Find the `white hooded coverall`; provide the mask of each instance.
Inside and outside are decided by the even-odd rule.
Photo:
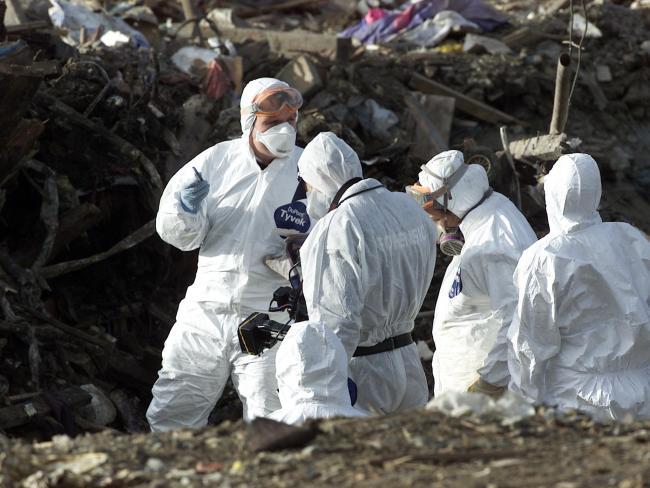
[[[348,358],[342,344],[330,328],[321,323],[313,322],[301,322],[292,325],[278,349],[276,357],[276,375],[282,409],[271,414],[269,418],[290,424],[301,424],[308,419],[342,417],[361,417],[369,414],[351,406],[351,399],[348,387]]]
[[[307,231],[310,226],[304,203],[299,201],[297,162],[302,150],[297,147],[289,157],[275,159],[262,171],[249,144],[249,135],[255,116],[242,116],[242,138],[220,143],[206,150],[184,166],[169,182],[162,197],[156,223],[157,231],[164,241],[182,250],[200,249],[196,277],[179,307],[175,323],[165,343],[161,370],[152,391],[153,398],[146,415],[153,431],[204,426],[230,375],[243,403],[245,420],[267,415],[281,407],[276,390],[274,358],[275,348],[258,357],[241,353],[236,328],[251,312],[267,312],[273,291],[289,282],[265,266],[264,257],[284,253],[283,234]],[[195,179],[194,166],[209,183],[210,189],[197,214],[187,213],[181,206],[178,193]],[[282,81],[266,78],[252,81],[243,89],[241,108],[249,106],[256,95],[267,88],[287,85]],[[274,318],[285,321],[287,317],[283,314]]]
[[[533,401],[568,409],[575,408],[589,413],[599,420],[622,419],[628,414],[650,419],[650,242],[640,231],[626,223],[603,223],[597,210],[601,195],[601,182],[597,164],[588,154],[573,154],[560,157],[545,179],[544,186],[550,233],[523,253],[514,277],[518,295],[517,309],[508,336],[510,343],[509,365],[511,372],[510,389]]]
[[[436,255],[435,242],[437,233],[434,225],[413,199],[402,193],[389,192],[375,179],[365,179],[351,186],[342,196],[340,206],[318,221],[301,249],[304,292],[310,320],[319,321],[332,328],[343,344],[350,362],[350,377],[358,386],[357,406],[365,411],[387,413],[425,405],[428,398],[427,383],[415,344],[372,355],[352,357],[357,346],[373,346],[391,337],[411,332],[432,278]],[[331,202],[339,188],[353,178],[361,176],[361,167],[356,153],[333,133],[321,133],[305,149],[299,163],[299,173],[306,182]],[[308,192],[308,201],[313,196]]]
[[[464,391],[479,378],[479,369],[486,365],[481,375],[483,379],[496,386],[507,386],[508,380],[506,332],[510,324],[516,301],[512,276],[522,251],[536,241],[536,235],[525,218],[509,199],[495,192],[471,212],[466,213],[481,200],[490,186],[484,167],[469,164],[465,173],[451,191],[448,210],[463,220],[460,225],[465,241],[460,255],[453,257],[444,276],[436,305],[432,332],[436,348],[433,360],[434,392],[436,396],[448,391]],[[446,151],[434,157],[426,166],[440,177],[451,177],[465,162],[460,151]],[[420,184],[432,191],[439,189],[443,183],[423,170],[419,175]],[[441,196],[438,203],[444,203]]]

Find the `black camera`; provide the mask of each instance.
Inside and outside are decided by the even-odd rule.
[[[270,319],[268,314],[256,312],[250,315],[244,322],[239,325],[238,333],[240,346],[243,352],[255,355],[259,355],[266,349],[270,348],[277,342],[283,340],[290,327],[289,323],[281,323]]]
[[[275,291],[269,306],[269,312],[287,312],[290,318],[286,323],[271,320],[268,314],[257,312],[250,315],[238,326],[238,337],[242,352],[255,355],[259,355],[266,349],[270,348],[279,341],[283,340],[292,322],[300,322],[308,319],[306,303],[302,291],[302,279],[299,258],[299,251],[307,235],[289,236],[285,243],[288,258],[292,266],[289,272],[289,287],[281,287]]]

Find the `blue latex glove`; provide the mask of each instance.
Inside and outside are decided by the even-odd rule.
[[[194,182],[189,185],[180,192],[180,202],[183,209],[188,213],[195,214],[198,212],[200,205],[209,192],[210,184],[204,180],[199,172],[193,167],[196,178]]]

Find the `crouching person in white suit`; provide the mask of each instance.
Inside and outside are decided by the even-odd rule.
[[[330,328],[319,322],[301,322],[293,325],[279,347],[276,357],[276,375],[282,408],[272,413],[268,418],[290,424],[301,424],[309,419],[340,417],[363,417],[369,414],[353,407],[348,384],[348,361],[346,352],[341,342]]]
[[[601,198],[601,183],[599,169],[592,157],[586,154],[562,155],[543,182],[550,233],[524,252],[515,271],[515,284],[518,297],[516,312],[508,334],[510,345],[508,364],[511,376],[510,389],[537,403],[585,411],[599,420],[623,419],[627,415],[650,419],[650,242],[639,230],[626,223],[603,223],[597,209]]]

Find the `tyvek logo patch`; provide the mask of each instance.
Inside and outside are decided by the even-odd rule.
[[[277,228],[281,231],[286,231],[302,233],[306,233],[310,227],[310,220],[306,210],[306,204],[300,201],[294,201],[294,202],[278,207],[274,213],[274,217]]]
[[[450,299],[452,299],[461,293],[463,288],[460,268],[457,272],[448,295]]]

